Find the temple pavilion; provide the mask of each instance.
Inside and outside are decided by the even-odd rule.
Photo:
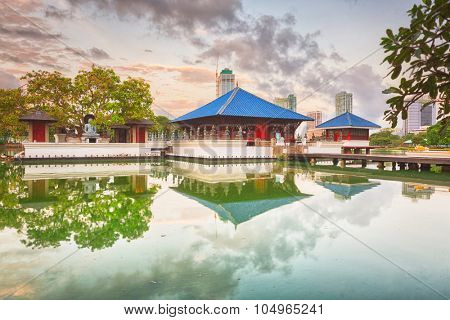
[[[181,127],[182,134],[184,139],[198,140],[212,138],[212,139],[235,140],[246,140],[251,144],[258,140],[262,141],[279,140],[282,136],[285,142],[295,142],[295,129],[304,121],[313,121],[313,119],[271,103],[248,92],[238,87],[203,106],[171,121]]]

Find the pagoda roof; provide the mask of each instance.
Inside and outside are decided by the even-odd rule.
[[[328,176],[322,177],[319,181],[316,181],[316,183],[338,195],[342,196],[345,198],[350,198],[355,195],[362,193],[379,185],[379,182],[371,181],[364,177],[344,175],[332,175]]]
[[[367,120],[348,112],[346,112],[327,121],[321,124],[316,127],[318,129],[346,128],[352,127],[355,128],[368,128],[366,129],[375,128],[381,128],[380,126],[372,122]]]
[[[57,120],[45,112],[39,110],[23,116],[18,120],[23,121],[39,121],[52,122],[56,122]]]
[[[171,187],[171,189],[187,197],[196,201],[217,213],[223,221],[230,221],[236,226],[268,211],[300,200],[310,196],[310,195],[301,193],[292,181],[288,179],[282,184],[276,183],[274,178],[262,178],[264,179],[249,180],[242,182],[230,182],[208,183],[193,179],[188,179],[175,187]],[[213,193],[204,188],[209,187],[216,186],[217,190]],[[238,192],[237,185],[241,185],[241,192]],[[228,185],[228,193],[222,188]]]
[[[172,120],[172,122],[180,122],[200,118],[216,116],[246,117],[289,120],[298,121],[313,121],[313,119],[303,115],[281,107],[265,100],[250,93],[239,87],[236,88],[208,103],[184,115]]]

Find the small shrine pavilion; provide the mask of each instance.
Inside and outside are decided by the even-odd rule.
[[[316,129],[325,129],[325,140],[329,142],[343,142],[342,148],[344,153],[352,152],[359,153],[361,149],[366,149],[366,153],[369,153],[370,148],[374,148],[369,146],[369,130],[381,128],[380,126],[374,123],[348,112],[346,112],[327,121],[317,126]]]
[[[196,140],[206,139],[239,140],[246,140],[251,144],[257,141],[267,141],[283,138],[285,142],[295,142],[295,129],[304,121],[313,121],[313,119],[271,103],[248,92],[238,87],[203,106],[171,121],[180,125],[182,131],[183,139]]]
[[[31,142],[49,142],[49,124],[52,123],[57,122],[57,120],[46,113],[39,110],[32,113],[22,116],[19,120],[23,122],[27,122],[29,127],[28,134],[28,140]]]
[[[119,125],[121,124],[111,126],[115,133],[115,142],[120,143],[146,143],[148,140],[148,128],[154,124],[150,120],[144,119],[132,119],[126,121],[125,125]]]

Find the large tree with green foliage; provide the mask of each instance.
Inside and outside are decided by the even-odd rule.
[[[35,110],[41,110],[47,112],[58,120],[57,127],[62,128],[77,129],[78,134],[82,133],[83,122],[85,114],[93,114],[95,118],[95,124],[102,128],[107,128],[112,124],[123,124],[128,119],[147,119],[154,120],[154,115],[151,109],[152,99],[149,84],[142,79],[131,78],[121,81],[120,77],[112,69],[95,66],[88,70],[82,70],[73,78],[67,77],[58,72],[38,71],[29,72],[21,79],[27,82],[26,89],[0,90],[0,136],[6,136],[19,137],[24,135],[26,128],[19,120],[20,116]]]
[[[31,71],[21,78],[27,82],[25,95],[24,95],[26,103],[26,112],[28,112],[39,109],[50,114],[58,120],[56,126],[64,128],[69,127],[73,127],[74,123],[73,122],[75,114],[74,105],[75,97],[73,84],[71,78],[63,76],[60,72],[38,71]]]
[[[395,128],[399,114],[403,120],[407,118],[407,110],[412,103],[426,100],[425,105],[434,104],[438,105],[438,119],[445,119],[450,112],[450,105],[449,101],[450,87],[450,2],[446,0],[423,0],[422,4],[413,6],[407,13],[412,18],[409,27],[402,27],[395,33],[390,29],[386,30],[386,37],[382,38],[381,43],[387,55],[382,63],[388,63],[390,70],[388,74],[393,80],[399,79],[398,85],[391,87],[384,92],[393,95],[387,102],[391,108],[385,112],[385,117]],[[448,118],[444,120],[448,124]]]
[[[25,99],[21,89],[0,89],[0,143],[6,142],[10,138],[17,138],[25,136],[27,128],[25,123],[19,121],[20,116],[24,113],[25,109]]]

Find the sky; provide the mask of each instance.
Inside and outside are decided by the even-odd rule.
[[[406,11],[419,1],[359,0],[308,1],[266,0],[255,1],[245,0],[67,0],[0,0],[0,88],[13,88],[23,84],[19,78],[31,70],[58,71],[69,76],[94,64],[112,68],[122,77],[140,77],[150,82],[156,113],[179,116],[215,99],[215,74],[217,64],[220,69],[227,67],[234,71],[240,87],[270,101],[275,97],[294,93],[297,97],[297,111],[305,115],[308,111],[321,110],[326,120],[334,116],[334,98],[336,93],[343,90],[353,93],[353,112],[383,126],[389,126],[382,118],[387,107],[382,90],[391,85],[390,79],[385,77],[389,66],[381,64],[385,54],[379,44],[387,28],[395,30],[410,23]]]

